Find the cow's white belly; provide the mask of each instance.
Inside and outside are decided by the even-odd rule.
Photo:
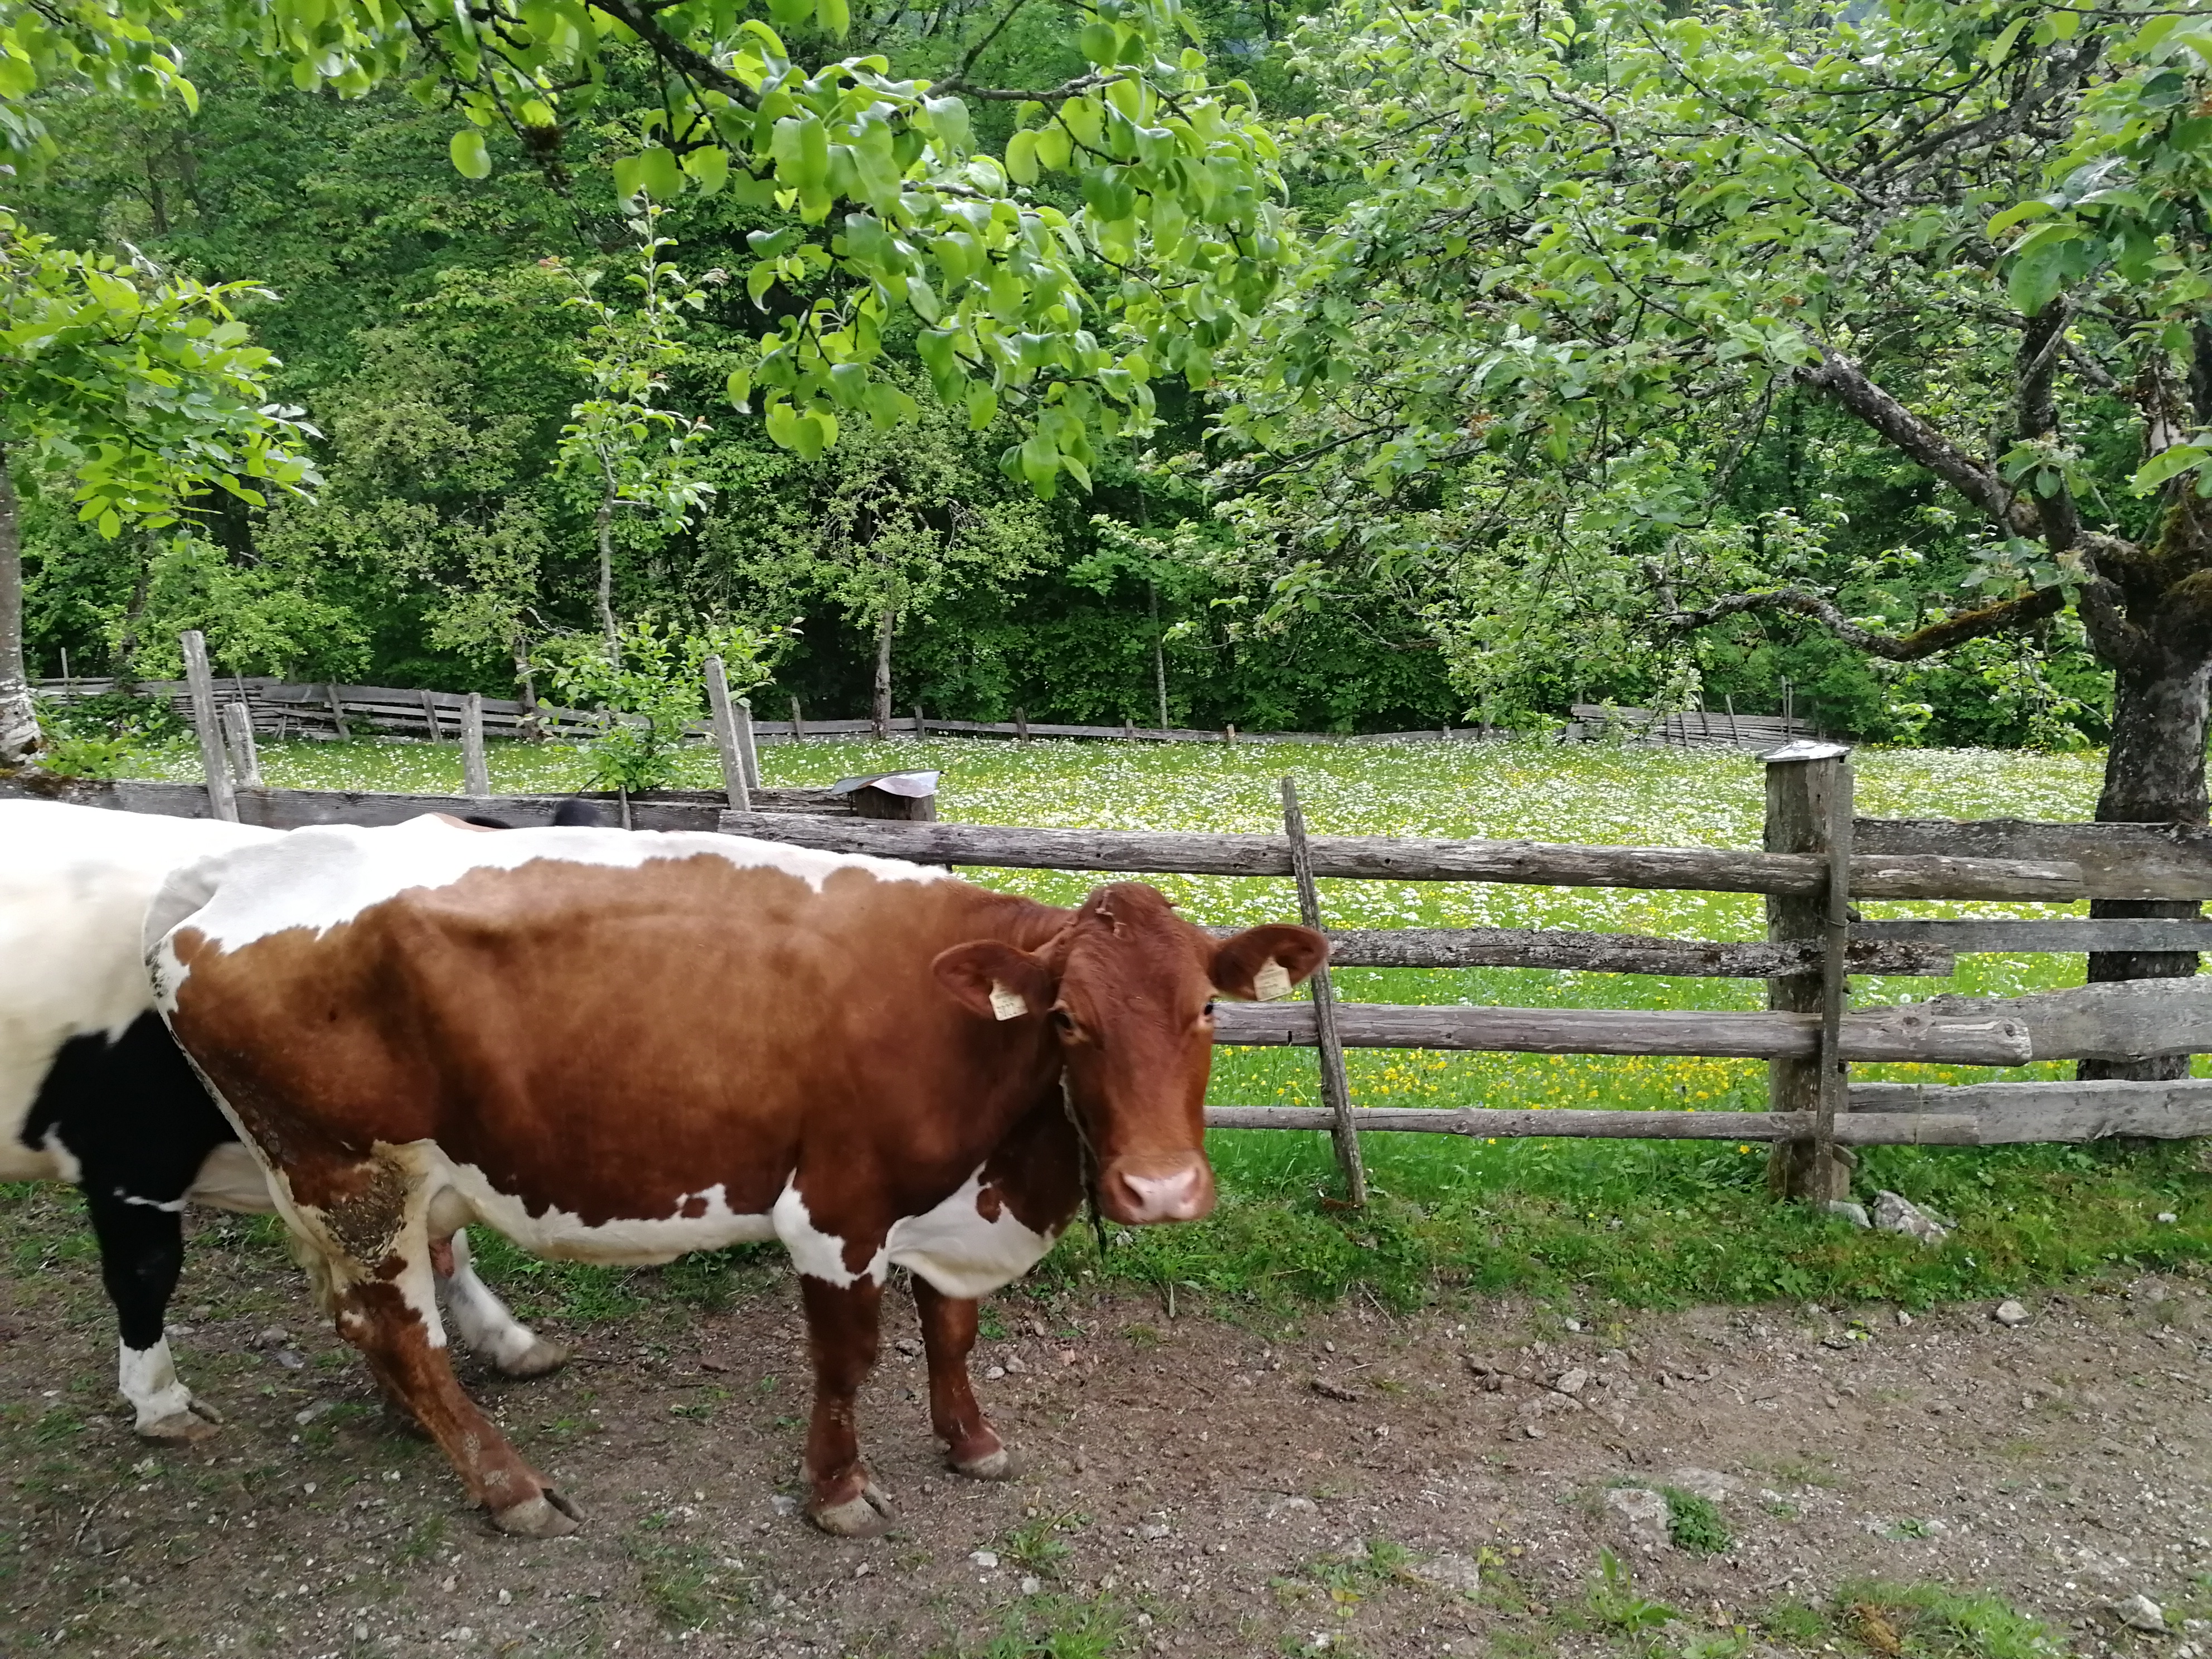
[[[678,1197],[665,1217],[619,1218],[595,1224],[554,1206],[534,1215],[520,1199],[495,1189],[477,1168],[441,1159],[444,1191],[432,1200],[429,1213],[436,1233],[477,1219],[494,1228],[526,1250],[550,1258],[627,1266],[656,1266],[686,1254],[748,1243],[781,1242],[800,1273],[844,1287],[867,1278],[880,1285],[891,1266],[906,1267],[948,1297],[980,1297],[1023,1275],[1050,1250],[1057,1234],[1034,1232],[994,1197],[986,1200],[981,1169],[929,1212],[896,1220],[862,1266],[851,1266],[850,1241],[817,1226],[794,1176],[767,1214],[732,1211],[721,1184]]]
[[[475,1165],[447,1164],[447,1188],[466,1205],[468,1218],[456,1214],[442,1199],[434,1200],[431,1213],[435,1223],[480,1219],[530,1253],[550,1258],[624,1266],[657,1266],[692,1252],[772,1240],[777,1236],[772,1216],[732,1212],[720,1182],[699,1194],[678,1195],[669,1215],[659,1218],[619,1218],[592,1224],[573,1212],[550,1206],[534,1216],[520,1198],[495,1189]]]

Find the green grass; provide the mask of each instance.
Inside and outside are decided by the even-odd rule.
[[[1733,1547],[1735,1540],[1718,1506],[1710,1499],[1671,1486],[1660,1488],[1668,1507],[1668,1537],[1675,1547],[1692,1555],[1705,1556],[1723,1553]]]
[[[1896,1584],[1862,1580],[1844,1585],[1836,1598],[1835,1627],[1869,1651],[1887,1659],[2051,1659],[2068,1651],[2067,1644],[2040,1621],[2016,1611],[2000,1598],[1984,1593],[1960,1592],[1936,1584]]]
[[[1208,1137],[1224,1201],[1206,1224],[1121,1236],[1101,1261],[1085,1229],[1066,1239],[1038,1276],[1046,1285],[1087,1274],[1157,1292],[1268,1304],[1364,1290],[1400,1308],[1451,1290],[1531,1292],[1588,1309],[1772,1298],[1928,1302],[2014,1291],[2105,1269],[2179,1268],[2212,1260],[2212,1186],[2187,1147],[1883,1148],[1862,1153],[1857,1193],[1889,1187],[1962,1222],[1939,1249],[1771,1205],[1764,1193],[1765,1146],[1732,1142],[1595,1142],[1372,1134],[1363,1141],[1376,1203],[1352,1217],[1323,1201],[1335,1179],[1325,1136],[1236,1131]],[[761,751],[765,781],[795,786],[896,768],[941,769],[945,817],[988,823],[1259,831],[1279,827],[1279,777],[1293,771],[1314,832],[1755,848],[1763,801],[1762,768],[1750,755],[1509,744],[1145,745],[933,739],[769,744]],[[1359,1105],[1763,1110],[1765,1068],[1748,1060],[1368,1051],[1348,1056],[1353,1097]],[[1330,880],[1322,884],[1324,915],[1340,926],[1545,926],[1728,939],[1761,936],[1761,902],[1753,896]],[[1867,750],[1857,757],[1859,810],[1871,816],[2087,818],[2099,787],[2101,755]],[[1372,1001],[1723,1010],[1762,1006],[1760,982],[1502,969],[1341,971],[1340,995]],[[456,747],[367,740],[266,744],[264,771],[274,784],[452,792],[460,787]],[[1942,991],[2003,995],[2081,982],[2080,956],[1963,957],[1954,980],[1863,977],[1852,984],[1860,1006],[1923,1000]],[[540,1263],[492,1245],[486,1263],[504,1282],[576,1319],[620,1317],[649,1282],[633,1272]],[[1226,1049],[1217,1056],[1212,1103],[1320,1104],[1314,1054],[1303,1049]],[[1156,883],[1195,921],[1242,925],[1296,915],[1291,884],[1276,879],[1163,876]],[[584,763],[570,748],[494,744],[495,788],[553,792],[579,786]],[[754,1256],[708,1256],[651,1282],[705,1309],[720,1304]],[[1953,1066],[1859,1066],[1861,1079],[1954,1082],[2063,1076],[2067,1067],[2046,1064],[2002,1071]],[[1065,872],[970,872],[973,879],[1060,902],[1076,899],[1097,878]],[[1869,903],[1878,915],[2057,915],[2067,906]],[[198,760],[180,744],[149,756],[145,770],[190,777]],[[715,782],[710,752],[684,755],[690,784]]]
[[[980,1647],[963,1645],[941,1650],[935,1659],[1104,1659],[1139,1651],[1141,1644],[1129,1613],[1116,1599],[1104,1595],[1085,1599],[1049,1593],[1025,1597],[1002,1613],[999,1630]]]

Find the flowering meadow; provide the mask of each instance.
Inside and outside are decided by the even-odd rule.
[[[2004,1170],[2006,1243],[1917,1257],[1765,1204],[1763,1145],[1476,1139],[1376,1133],[1364,1139],[1371,1179],[1384,1198],[1357,1228],[1307,1226],[1332,1168],[1322,1135],[1249,1131],[1212,1136],[1224,1212],[1205,1228],[1156,1231],[1112,1257],[1117,1270],[1248,1294],[1269,1277],[1310,1288],[1382,1277],[1398,1296],[1466,1251],[1468,1226],[1498,1241],[1497,1217],[1515,1212],[1553,1241],[1535,1256],[1484,1249],[1478,1282],[1551,1281],[1585,1250],[1594,1265],[1572,1274],[1645,1300],[1674,1285],[1704,1294],[1791,1292],[1824,1282],[1808,1255],[1847,1275],[1895,1272],[1929,1295],[2038,1263],[2069,1271],[2112,1255],[2110,1231],[2185,1207],[2185,1222],[2154,1230],[2159,1248],[2212,1249],[2175,1152],[2135,1154],[2160,1172],[2153,1194],[2112,1206],[2130,1186],[2106,1153],[2075,1148],[1868,1150],[1861,1180],[1960,1209]],[[996,824],[1255,832],[1280,829],[1279,778],[1295,775],[1311,833],[1756,848],[1761,833],[1763,768],[1751,754],[1602,746],[1403,743],[1213,745],[934,739],[767,744],[760,750],[764,782],[789,787],[896,769],[939,769],[944,817]],[[1361,1050],[1347,1057],[1359,1106],[1765,1109],[1764,1063],[1723,1060]],[[1548,927],[1729,940],[1763,936],[1760,900],[1749,895],[1325,880],[1321,900],[1329,925]],[[2101,756],[1978,750],[1863,750],[1855,759],[1863,816],[2087,819],[2099,788]],[[1498,969],[1344,969],[1336,977],[1346,1000],[1741,1010],[1763,1006],[1762,981]],[[454,793],[461,787],[458,750],[419,742],[270,744],[264,773],[274,785]],[[1955,980],[1859,977],[1852,986],[1859,1006],[1923,999],[1944,990],[2001,996],[2081,982],[2081,957],[1962,957]],[[1218,1055],[1211,1099],[1218,1104],[1320,1103],[1312,1051],[1243,1048]],[[1193,920],[1226,926],[1297,918],[1295,892],[1286,878],[1156,878]],[[562,745],[493,744],[494,789],[540,793],[579,787],[585,762]],[[1073,902],[1099,878],[1073,872],[1004,870],[970,877],[1057,902]],[[1952,1082],[2066,1074],[2050,1065],[2005,1073],[1934,1066],[1861,1066],[1859,1077]],[[1868,903],[1869,915],[2059,915],[2063,906]],[[1717,1204],[1767,1240],[1747,1256],[1745,1235],[1704,1238],[1696,1218]],[[687,752],[687,785],[718,783],[711,751]],[[173,749],[155,763],[167,775],[196,776],[196,756]],[[2109,1226],[2082,1227],[2082,1204],[2103,1207]]]

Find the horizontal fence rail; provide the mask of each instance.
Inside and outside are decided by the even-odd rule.
[[[1918,855],[1938,850],[1966,856],[2063,861],[2081,869],[2087,896],[2093,898],[2212,899],[2212,827],[2176,823],[2073,823],[2005,820],[1974,821],[1860,819],[1854,824],[1854,845],[1863,852]]]
[[[1444,1133],[1484,1138],[1575,1138],[1764,1141],[1810,1140],[1814,1133],[1812,1113],[1744,1113],[1563,1109],[1359,1108],[1353,1113],[1361,1131]],[[1835,1124],[1834,1140],[1849,1145],[1978,1145],[1978,1120],[1972,1115],[1905,1113],[1850,1115]],[[1207,1128],[1329,1131],[1334,1115],[1323,1108],[1219,1106],[1206,1109]]]
[[[2101,984],[2006,999],[1946,995],[1922,1003],[1848,1012],[1841,1022],[1842,1057],[1848,1061],[1948,1063],[2008,1067],[2045,1060],[2136,1058],[2212,1051],[2212,981],[2164,980]],[[1802,1058],[1818,1053],[1819,1016],[1784,1012],[1414,1006],[1340,1003],[1337,1023],[1345,1046],[1569,1054],[1574,1053],[1765,1059]],[[1311,1004],[1218,1004],[1214,1041],[1221,1046],[1313,1046],[1316,1042]]]
[[[1815,896],[1824,891],[1827,866],[1821,856],[1703,848],[1651,848],[1502,841],[1455,841],[1316,836],[1310,839],[1317,877],[1392,880],[1456,880],[1577,887],[1615,887]],[[724,814],[720,825],[727,834],[758,834],[818,848],[958,866],[1240,876],[1290,875],[1290,844],[1284,836],[1016,828],[960,823],[805,825],[762,821],[735,811]],[[1983,898],[2064,902],[2083,896],[2081,872],[2069,863],[1955,858],[1933,854],[1853,859],[1853,893],[1869,898]]]
[[[1635,935],[1584,933],[1565,930],[1474,928],[1329,929],[1332,966],[1359,968],[1456,968],[1504,967],[1662,975],[1765,978],[1819,973],[1821,953],[1816,944],[1722,943]],[[1848,971],[1862,974],[1948,976],[1955,970],[1950,949],[1916,943],[1869,941],[1850,946]],[[1224,927],[1211,930],[1225,938],[1237,930]]]
[[[1563,734],[1570,742],[1626,738],[1638,743],[1676,747],[1770,750],[1798,738],[1820,736],[1811,724],[1794,718],[1695,710],[1659,714],[1648,709],[1577,703],[1569,707],[1572,720]]]

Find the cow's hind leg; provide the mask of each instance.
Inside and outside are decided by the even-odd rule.
[[[457,1230],[447,1241],[432,1241],[432,1261],[445,1305],[463,1340],[471,1350],[485,1357],[505,1376],[520,1379],[541,1377],[561,1369],[570,1357],[566,1348],[542,1338],[518,1321],[499,1297],[484,1284],[473,1269],[466,1230]]]
[[[917,1273],[913,1278],[913,1290],[922,1330],[929,1376],[931,1414],[933,1431],[947,1445],[946,1463],[951,1470],[973,1478],[999,1481],[1021,1474],[1019,1456],[1006,1447],[985,1419],[972,1389],[968,1364],[978,1328],[978,1304],[974,1300],[945,1296]]]
[[[134,1431],[148,1439],[177,1442],[199,1440],[215,1433],[221,1419],[213,1409],[196,1400],[176,1376],[164,1333],[167,1309],[182,1267],[181,1200],[171,1206],[126,1195],[121,1187],[103,1179],[96,1185],[88,1181],[85,1196],[100,1253],[103,1282],[117,1311],[119,1331],[118,1388],[135,1410]]]
[[[500,1530],[532,1536],[556,1536],[574,1531],[580,1519],[574,1507],[534,1472],[458,1384],[437,1327],[427,1241],[417,1240],[417,1248],[399,1252],[409,1259],[397,1273],[354,1282],[337,1293],[337,1324],[340,1334],[359,1348],[386,1393],[402,1401],[448,1457],[474,1498],[488,1508]]]
[[[865,1277],[843,1288],[811,1275],[801,1275],[801,1287],[816,1376],[816,1395],[805,1461],[810,1482],[809,1518],[824,1531],[842,1536],[872,1536],[884,1531],[890,1514],[887,1497],[874,1484],[860,1455],[855,1416],[856,1395],[874,1363],[878,1349],[880,1285]]]

